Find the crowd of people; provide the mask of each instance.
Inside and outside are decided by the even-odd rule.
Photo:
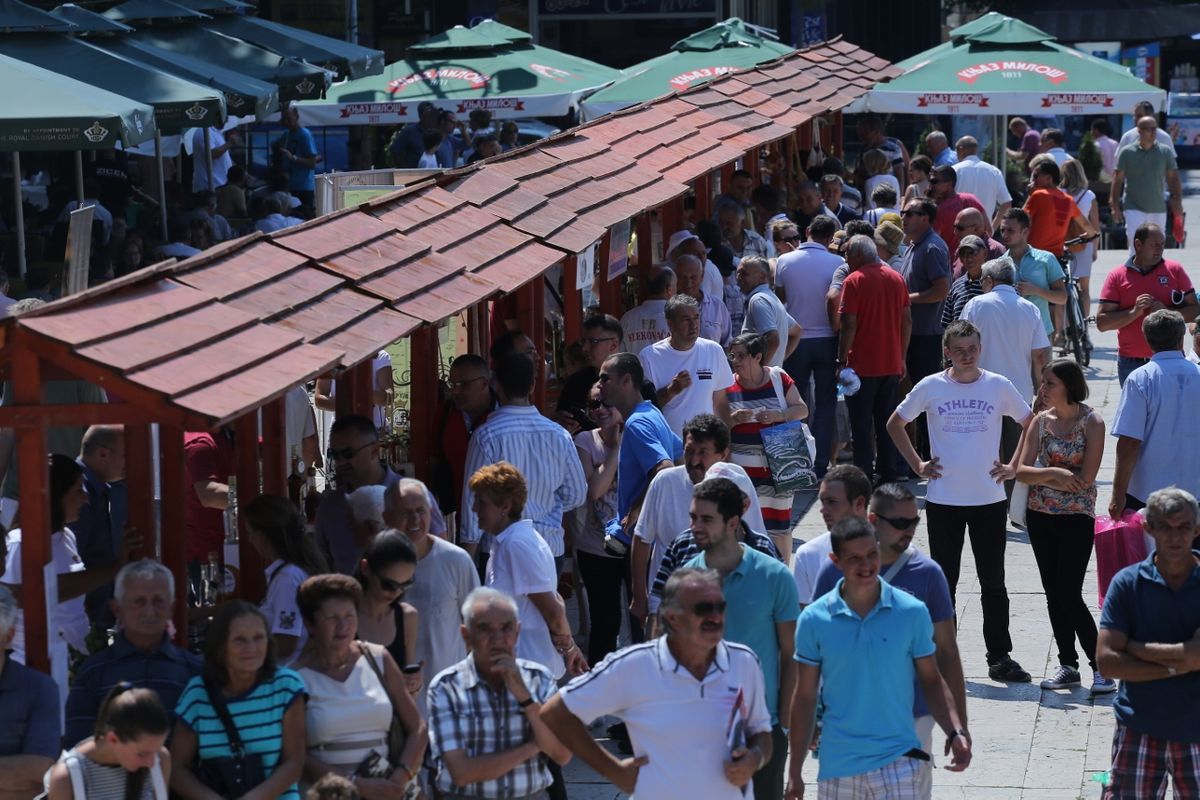
[[[266,569],[264,597],[220,602],[196,654],[173,643],[170,620],[212,553],[221,553],[238,442],[232,428],[185,434],[187,576],[133,557],[144,537],[126,528],[124,439],[121,426],[52,429],[49,502],[58,597],[50,638],[75,655],[69,692],[23,665],[20,528],[11,525],[16,469],[6,470],[7,555],[0,594],[0,768],[12,797],[177,797],[566,798],[561,767],[576,755],[621,790],[646,797],[800,799],[806,756],[816,752],[820,798],[931,797],[935,758],[966,770],[973,752],[954,601],[968,536],[979,577],[987,672],[998,683],[1027,683],[1033,676],[1013,659],[1004,561],[1010,515],[1025,526],[1041,577],[1060,664],[1040,685],[1052,691],[1080,686],[1085,659],[1094,695],[1119,691],[1110,798],[1150,797],[1169,772],[1176,786],[1197,787],[1190,703],[1196,691],[1199,566],[1190,544],[1200,528],[1200,457],[1177,446],[1200,434],[1191,400],[1200,400],[1200,333],[1185,359],[1186,326],[1200,310],[1183,267],[1165,257],[1162,223],[1137,218],[1130,261],[1104,282],[1097,325],[1120,330],[1122,399],[1110,426],[1117,442],[1110,516],[1140,509],[1158,550],[1114,579],[1098,628],[1083,600],[1106,429],[1079,364],[1053,355],[1065,277],[1058,260],[1071,223],[1095,227],[1071,193],[1079,162],[1058,156],[1059,139],[1043,131],[1024,208],[1017,208],[972,138],[931,134],[915,158],[871,116],[861,118],[864,181],[829,162],[797,188],[798,208],[787,210],[780,190],[739,170],[694,229],[665,232],[666,261],[638,269],[643,302],[619,318],[595,310],[582,322],[581,365],[562,382],[554,410],[538,409],[535,389],[549,381],[539,339],[513,328],[449,365],[446,403],[433,418],[436,464],[428,484],[400,474],[382,459],[380,419],[344,414],[333,421],[323,459],[329,482],[310,515],[292,498],[260,495],[239,510]],[[304,387],[287,406],[288,447],[316,461],[316,422]],[[794,548],[796,493],[814,491],[827,532]],[[56,397],[87,397],[81,381],[58,381]],[[302,135],[280,145],[307,167]],[[924,514],[930,554],[911,544]],[[1143,117],[1134,147],[1153,145]],[[1139,173],[1122,147],[1113,163]],[[580,598],[574,628],[564,595]],[[605,723],[616,752],[596,742]]]

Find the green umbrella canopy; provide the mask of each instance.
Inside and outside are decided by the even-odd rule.
[[[473,32],[490,38],[504,44],[517,45],[531,43],[533,38],[529,33],[503,24],[491,19],[487,19],[478,23],[471,28]]]
[[[161,49],[128,37],[115,37],[92,41],[93,45],[122,57],[147,64],[189,81],[213,88],[223,93],[229,115],[241,117],[253,117],[262,121],[279,110],[279,91],[276,85],[245,76],[233,70],[209,61]]]
[[[339,80],[358,78],[381,73],[385,66],[384,53],[329,37],[252,16],[232,15],[220,15],[203,25],[210,29],[251,43],[283,55],[310,63],[336,73]]]
[[[8,38],[2,43],[6,55],[151,106],[154,110],[156,124],[163,134],[176,134],[192,127],[223,124],[225,116],[225,102],[220,92],[174,76],[154,67],[119,56],[81,40],[51,34]]]
[[[53,151],[112,148],[118,143],[133,145],[153,137],[155,129],[153,109],[147,105],[0,54],[0,82],[6,87],[4,101],[0,106],[0,151]]]
[[[676,42],[669,52],[628,68],[624,71],[625,77],[608,87],[589,96],[581,105],[585,117],[591,119],[674,92],[681,91],[737,69],[749,68],[761,63],[777,59],[794,51],[791,47],[760,36],[739,19],[731,18]]]
[[[994,13],[951,31],[951,40],[897,64],[906,71],[900,77],[878,85],[851,109],[890,113],[957,114],[1033,114],[1058,115],[1122,113],[1140,99],[1162,104],[1163,91],[1136,78],[1125,68],[1060,44],[1043,31],[1017,20]]]
[[[620,71],[551,49],[515,43],[511,33],[455,27],[411,48],[410,58],[388,65],[382,74],[331,86],[326,101],[302,103],[298,105],[305,125],[393,124],[418,120],[418,106],[425,101],[462,115],[478,107],[490,110],[498,120],[566,115],[584,94],[619,78]]]

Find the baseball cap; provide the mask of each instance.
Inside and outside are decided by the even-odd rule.
[[[675,233],[670,237],[666,251],[669,254],[681,245],[690,240],[700,238],[693,232],[685,229]]]
[[[960,240],[959,245],[956,252],[961,252],[965,249],[977,252],[982,251],[986,251],[987,247],[982,238],[976,235],[967,235]]]

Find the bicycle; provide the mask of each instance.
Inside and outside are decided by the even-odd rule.
[[[1099,234],[1072,238],[1064,242],[1064,252],[1057,257],[1066,274],[1065,335],[1066,345],[1062,354],[1071,353],[1080,367],[1087,367],[1090,363],[1093,345],[1088,334],[1088,324],[1091,320],[1080,305],[1078,280],[1073,275],[1074,254],[1070,248],[1076,245],[1085,244],[1097,238]]]

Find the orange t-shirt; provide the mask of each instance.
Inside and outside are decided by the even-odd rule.
[[[1037,189],[1031,192],[1023,208],[1030,217],[1031,223],[1028,238],[1028,244],[1035,248],[1047,251],[1056,256],[1062,254],[1071,219],[1081,213],[1072,198],[1064,192],[1056,189]]]

